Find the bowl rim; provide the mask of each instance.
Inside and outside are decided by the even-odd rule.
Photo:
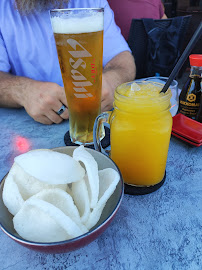
[[[91,151],[95,151],[100,154],[105,156],[107,158],[112,161],[118,171],[120,178],[119,182],[121,182],[121,193],[118,202],[117,202],[115,207],[110,215],[98,226],[92,230],[91,230],[86,233],[74,238],[67,240],[56,242],[36,242],[23,239],[10,233],[2,224],[0,220],[0,227],[3,232],[11,238],[16,241],[24,245],[27,245],[37,247],[58,246],[70,244],[74,243],[95,233],[101,229],[103,227],[114,217],[120,206],[124,195],[124,183],[122,175],[120,171],[120,170],[116,164],[109,156],[105,155],[102,153],[93,149],[87,148]],[[68,147],[75,148],[78,146],[66,146],[62,147],[52,148],[49,150],[55,150],[64,148]],[[0,187],[4,185],[5,179],[9,172],[1,179],[0,180]],[[35,150],[37,149],[32,149]]]

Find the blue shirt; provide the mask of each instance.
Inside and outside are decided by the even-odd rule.
[[[15,75],[28,77],[36,80],[54,82],[62,86],[63,85],[54,38],[49,15],[49,10],[38,13],[34,13],[27,16],[20,15],[13,5],[14,0],[0,0],[0,71],[9,72]],[[98,8],[103,7],[105,11],[104,14],[104,40],[103,67],[116,55],[123,51],[130,50],[119,29],[114,20],[114,15],[106,0],[72,0],[68,5],[69,8],[85,8],[94,7]]]

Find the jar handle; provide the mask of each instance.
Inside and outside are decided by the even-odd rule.
[[[103,113],[98,116],[97,117],[94,124],[93,133],[93,138],[95,150],[100,152],[108,156],[110,151],[108,150],[104,150],[104,148],[102,147],[99,135],[101,130],[101,128],[103,128],[102,124],[104,123],[108,123],[109,125],[109,119],[111,115],[112,111],[108,111]]]

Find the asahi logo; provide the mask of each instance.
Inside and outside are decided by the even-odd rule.
[[[78,98],[85,98],[92,97],[92,94],[88,92],[86,88],[93,85],[86,77],[82,75],[82,73],[78,71],[78,68],[81,67],[85,70],[87,66],[86,63],[82,58],[91,57],[93,56],[79,43],[76,40],[72,39],[68,39],[67,42],[73,49],[72,51],[68,51],[73,58],[68,59],[71,67],[72,67],[71,73],[71,77],[73,78],[74,91],[75,91],[74,95]]]

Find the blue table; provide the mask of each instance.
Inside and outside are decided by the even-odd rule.
[[[110,227],[95,241],[83,248],[70,253],[62,254],[47,254],[37,253],[20,246],[0,231],[0,270],[17,270],[62,269],[75,270],[94,269],[105,270],[112,269],[124,270],[128,269],[147,270],[202,270],[202,147],[198,148],[190,146],[172,136],[169,151],[167,165],[167,178],[165,184],[157,191],[151,194],[142,196],[133,196],[125,195],[121,207]],[[57,125],[46,126],[32,120],[23,109],[10,109],[0,108],[0,180],[8,172],[15,156],[31,149],[65,146],[63,137],[69,126],[67,121]]]

